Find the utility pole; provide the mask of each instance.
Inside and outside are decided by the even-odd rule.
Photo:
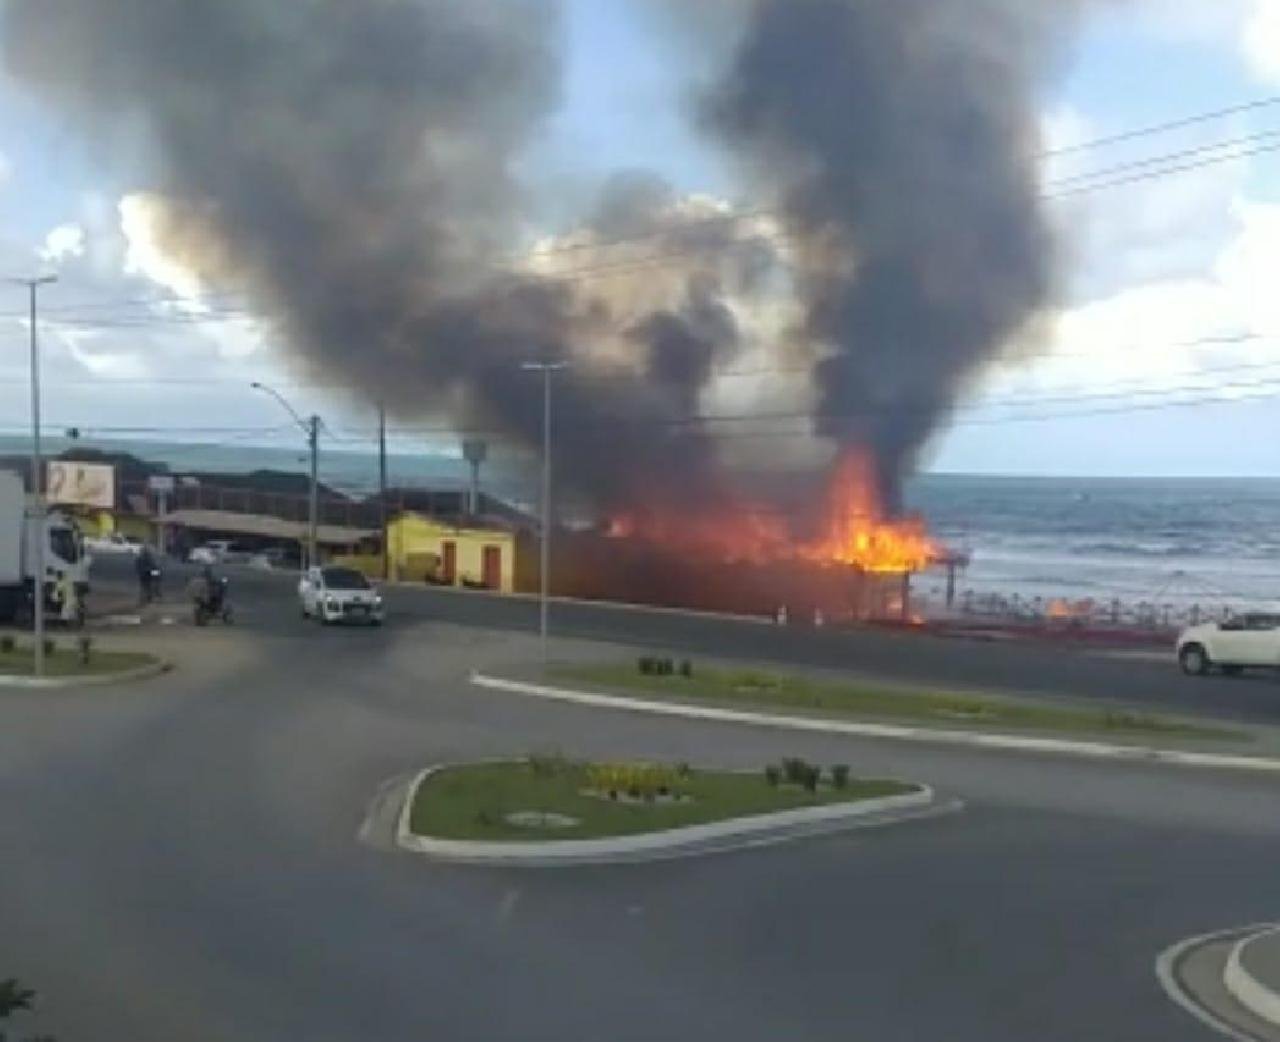
[[[539,630],[544,667],[549,657],[548,639],[549,635],[549,592],[551,553],[551,534],[552,512],[551,508],[552,472],[551,452],[552,442],[552,374],[567,367],[565,363],[525,363],[522,367],[525,371],[541,372],[543,379],[543,456],[541,506],[540,600],[540,623]]]
[[[390,563],[388,539],[387,480],[386,431],[386,416],[385,405],[379,403],[379,500],[382,556],[382,577],[385,582],[390,578]]]
[[[34,559],[32,563],[33,625],[33,673],[40,678],[45,672],[44,639],[45,569],[46,515],[43,487],[43,461],[42,457],[37,316],[39,287],[57,282],[57,275],[48,275],[35,278],[14,280],[28,288],[29,292],[31,414],[32,428],[31,483],[31,502],[29,518],[36,537],[27,543],[34,546]]]
[[[289,414],[306,436],[308,445],[310,461],[309,515],[308,534],[308,555],[307,566],[314,566],[318,559],[318,456],[320,417],[314,414],[307,419],[303,418],[278,391],[271,387],[255,380],[250,386],[254,389],[259,390],[273,397]]]
[[[308,420],[308,439],[310,459],[309,524],[308,567],[315,567],[318,562],[318,446],[320,418],[314,414]]]

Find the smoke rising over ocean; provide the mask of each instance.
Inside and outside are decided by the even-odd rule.
[[[684,509],[725,509],[736,495],[711,433],[696,423],[705,389],[744,347],[739,302],[788,289],[801,316],[776,348],[813,358],[813,434],[872,452],[888,502],[968,382],[1051,303],[1053,252],[1037,191],[1038,81],[1079,4],[982,0],[746,0],[715,5],[717,20],[683,18],[672,5],[655,24],[696,35],[734,24],[734,40],[689,115],[740,171],[744,197],[774,213],[780,237],[747,233],[733,216],[688,222],[658,173],[619,175],[581,217],[588,243],[645,235],[663,264],[597,285],[522,261],[529,211],[517,170],[558,109],[563,67],[562,12],[553,0],[121,0],[9,0],[2,9],[6,70],[25,87],[72,118],[104,162],[137,172],[157,198],[156,232],[167,252],[214,288],[242,295],[309,374],[339,379],[404,420],[437,414],[537,444],[542,402],[524,360],[552,356],[572,363],[557,379],[556,457],[562,479],[602,508],[642,509],[664,498]],[[673,79],[693,79],[671,50]]]

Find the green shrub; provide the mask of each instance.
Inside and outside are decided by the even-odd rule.
[[[848,786],[850,774],[850,767],[846,764],[838,764],[831,767],[830,772],[833,785],[837,789],[845,790]]]
[[[678,778],[683,780],[689,778],[693,772],[691,767],[687,762],[681,761],[675,765],[675,771]]]
[[[561,753],[553,750],[549,752],[533,753],[527,757],[527,762],[532,772],[536,777],[547,778],[559,776],[566,772],[572,766],[569,760]]]
[[[685,659],[680,662],[679,669],[680,676],[686,679],[692,678],[693,674],[693,664],[689,659]]]
[[[770,764],[765,767],[764,771],[767,784],[771,787],[775,788],[781,783],[782,771],[777,765]]]
[[[676,792],[678,779],[676,771],[664,765],[647,763],[624,763],[593,763],[586,768],[586,780],[589,788],[612,795],[623,791],[633,798],[651,800],[659,795]]]
[[[814,766],[806,765],[802,782],[803,787],[810,793],[816,792],[821,778],[821,772],[819,768]]]
[[[783,776],[788,783],[802,785],[808,773],[809,766],[803,758],[784,758],[782,762],[782,770]]]
[[[56,645],[54,640],[46,637],[43,641],[43,650],[46,657],[50,657],[54,655],[56,651]]]
[[[90,661],[93,644],[93,638],[87,634],[83,634],[78,637],[78,645],[81,662],[87,666]]]
[[[0,653],[7,654],[13,654],[16,647],[16,639],[11,635],[6,634],[0,637]]]

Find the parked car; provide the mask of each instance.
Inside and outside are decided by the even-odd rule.
[[[235,542],[224,540],[211,540],[192,549],[187,557],[190,563],[204,564],[240,563],[249,560],[250,552]]]
[[[379,593],[362,573],[351,568],[337,566],[311,567],[303,574],[298,587],[302,615],[322,623],[339,622],[360,622],[380,626],[385,617],[383,601]]]
[[[99,537],[86,537],[84,541],[86,550],[93,554],[123,554],[136,555],[140,552],[142,544],[136,537],[125,536],[117,532],[113,532]]]
[[[253,553],[250,557],[248,562],[251,567],[269,570],[275,569],[296,570],[301,566],[301,557],[300,550],[295,547],[287,547],[277,546],[267,548]]]
[[[1177,644],[1177,658],[1183,672],[1192,675],[1203,675],[1216,668],[1227,674],[1237,674],[1245,668],[1280,668],[1280,614],[1251,613],[1237,616],[1222,622],[1208,623],[1190,627],[1180,634]]]

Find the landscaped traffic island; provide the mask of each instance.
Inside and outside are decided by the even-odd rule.
[[[1063,705],[1041,700],[929,690],[914,690],[866,681],[829,680],[753,669],[726,668],[648,657],[631,662],[566,665],[553,669],[554,678],[590,687],[594,693],[626,692],[655,699],[724,706],[744,710],[782,710],[839,718],[920,724],[957,729],[997,730],[1035,734],[1118,737],[1132,740],[1157,739],[1169,741],[1248,741],[1248,733],[1211,723],[1119,708]]]
[[[49,641],[45,647],[43,677],[51,683],[71,683],[90,680],[104,681],[116,678],[125,679],[166,668],[159,658],[146,652],[101,650],[89,639],[86,644],[79,641]],[[0,638],[0,686],[7,682],[30,684],[38,679],[34,676],[34,649],[29,641],[19,642],[10,637]]]
[[[524,761],[469,764],[439,768],[425,775],[416,787],[408,813],[408,829],[413,836],[447,840],[548,842],[626,837],[806,809],[851,805],[924,792],[923,787],[900,781],[854,777],[845,764],[819,767],[794,758],[751,772],[695,769],[683,764],[619,763],[586,763],[555,756],[536,756]]]

